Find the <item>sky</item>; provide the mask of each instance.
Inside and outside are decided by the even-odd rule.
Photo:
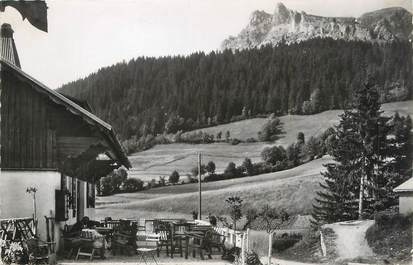
[[[54,90],[63,84],[86,76],[102,67],[140,56],[186,55],[198,51],[208,52],[219,49],[221,42],[230,35],[236,35],[248,23],[250,14],[255,10],[263,10],[269,13],[273,13],[278,0],[48,0],[48,34],[38,30],[22,19],[15,9],[8,7],[4,13],[0,13],[0,23],[10,23],[15,32],[14,37],[23,70]],[[359,16],[363,13],[391,6],[401,6],[411,11],[412,0],[282,0],[286,8],[323,16]]]

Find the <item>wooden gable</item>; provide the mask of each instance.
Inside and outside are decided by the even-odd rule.
[[[84,172],[103,162],[95,163],[91,160],[99,154],[92,152],[105,151],[112,159],[106,162],[106,168],[112,168],[115,163],[118,167],[122,164],[129,168],[130,164],[124,153],[111,127],[86,110],[56,92],[49,89],[29,77],[19,69],[10,66],[5,63],[5,67],[1,67],[1,84],[2,88],[1,105],[1,114],[2,118],[1,125],[1,153],[1,169],[60,170],[67,160],[77,161],[79,168],[85,168]],[[75,158],[82,156],[87,151],[89,161],[83,161]],[[100,149],[92,148],[97,145]]]

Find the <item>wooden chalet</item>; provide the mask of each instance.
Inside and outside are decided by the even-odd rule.
[[[399,213],[407,215],[413,213],[413,177],[412,177],[394,189],[394,192],[398,195],[399,199]]]
[[[36,188],[38,231],[41,238],[45,239],[46,233],[45,216],[55,217],[57,232],[66,224],[72,224],[84,216],[94,217],[95,191],[95,183],[114,169],[123,166],[130,168],[130,163],[121,146],[112,127],[93,114],[86,103],[65,96],[47,87],[23,71],[20,67],[20,63],[13,37],[13,31],[9,24],[2,24],[1,31],[0,49],[1,55],[0,61],[1,131],[0,219],[11,218],[24,218],[33,216],[33,207],[32,196],[26,192],[27,188],[32,187]],[[57,238],[61,233],[56,233]]]

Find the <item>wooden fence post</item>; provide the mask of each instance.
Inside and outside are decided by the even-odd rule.
[[[268,265],[271,265],[272,248],[272,242],[273,232],[272,232],[270,233],[269,234],[269,239],[268,254]]]
[[[320,230],[320,241],[322,253],[322,254],[325,258],[327,252],[326,249],[326,247],[323,233],[321,229]]]
[[[241,234],[241,257],[242,265],[245,265],[245,244],[244,239],[245,233]]]
[[[247,228],[246,237],[246,250],[249,251],[249,242],[250,228]]]

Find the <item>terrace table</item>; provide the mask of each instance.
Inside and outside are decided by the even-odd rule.
[[[183,255],[183,242],[186,242],[186,247],[187,249],[189,239],[188,235],[201,237],[205,237],[205,232],[211,229],[211,226],[207,223],[201,222],[201,223],[194,221],[190,221],[179,219],[164,219],[158,221],[162,222],[167,223],[169,228],[169,235],[168,239],[170,248],[171,249],[170,254],[171,259],[174,257],[175,249],[178,245],[179,247],[182,258]],[[189,235],[188,232],[192,232]]]
[[[178,221],[172,221],[171,223],[170,221],[171,227],[171,258],[173,258],[173,255],[175,251],[175,247],[174,242],[179,241],[180,256],[183,257],[183,249],[182,244],[184,240],[185,242],[186,236],[185,232],[189,231],[190,227],[194,225],[194,223],[185,221],[186,222]]]
[[[93,229],[95,230],[100,234],[104,236],[107,242],[107,243],[111,242],[114,230],[113,228],[109,227],[97,227]]]
[[[107,236],[111,234],[111,232],[112,234],[114,229],[109,227],[97,227],[93,229],[95,230],[100,234],[106,237]]]
[[[203,251],[204,249],[207,250],[205,243],[205,233],[201,231],[198,231],[194,232],[186,232],[185,235],[185,239],[186,243],[185,248],[185,259],[189,258],[188,257],[189,249],[191,246],[193,253],[193,257],[195,257],[195,249],[199,250],[200,257],[203,261],[204,260]],[[212,252],[208,253],[209,258],[211,258],[211,253]],[[189,242],[192,240],[192,243]]]

